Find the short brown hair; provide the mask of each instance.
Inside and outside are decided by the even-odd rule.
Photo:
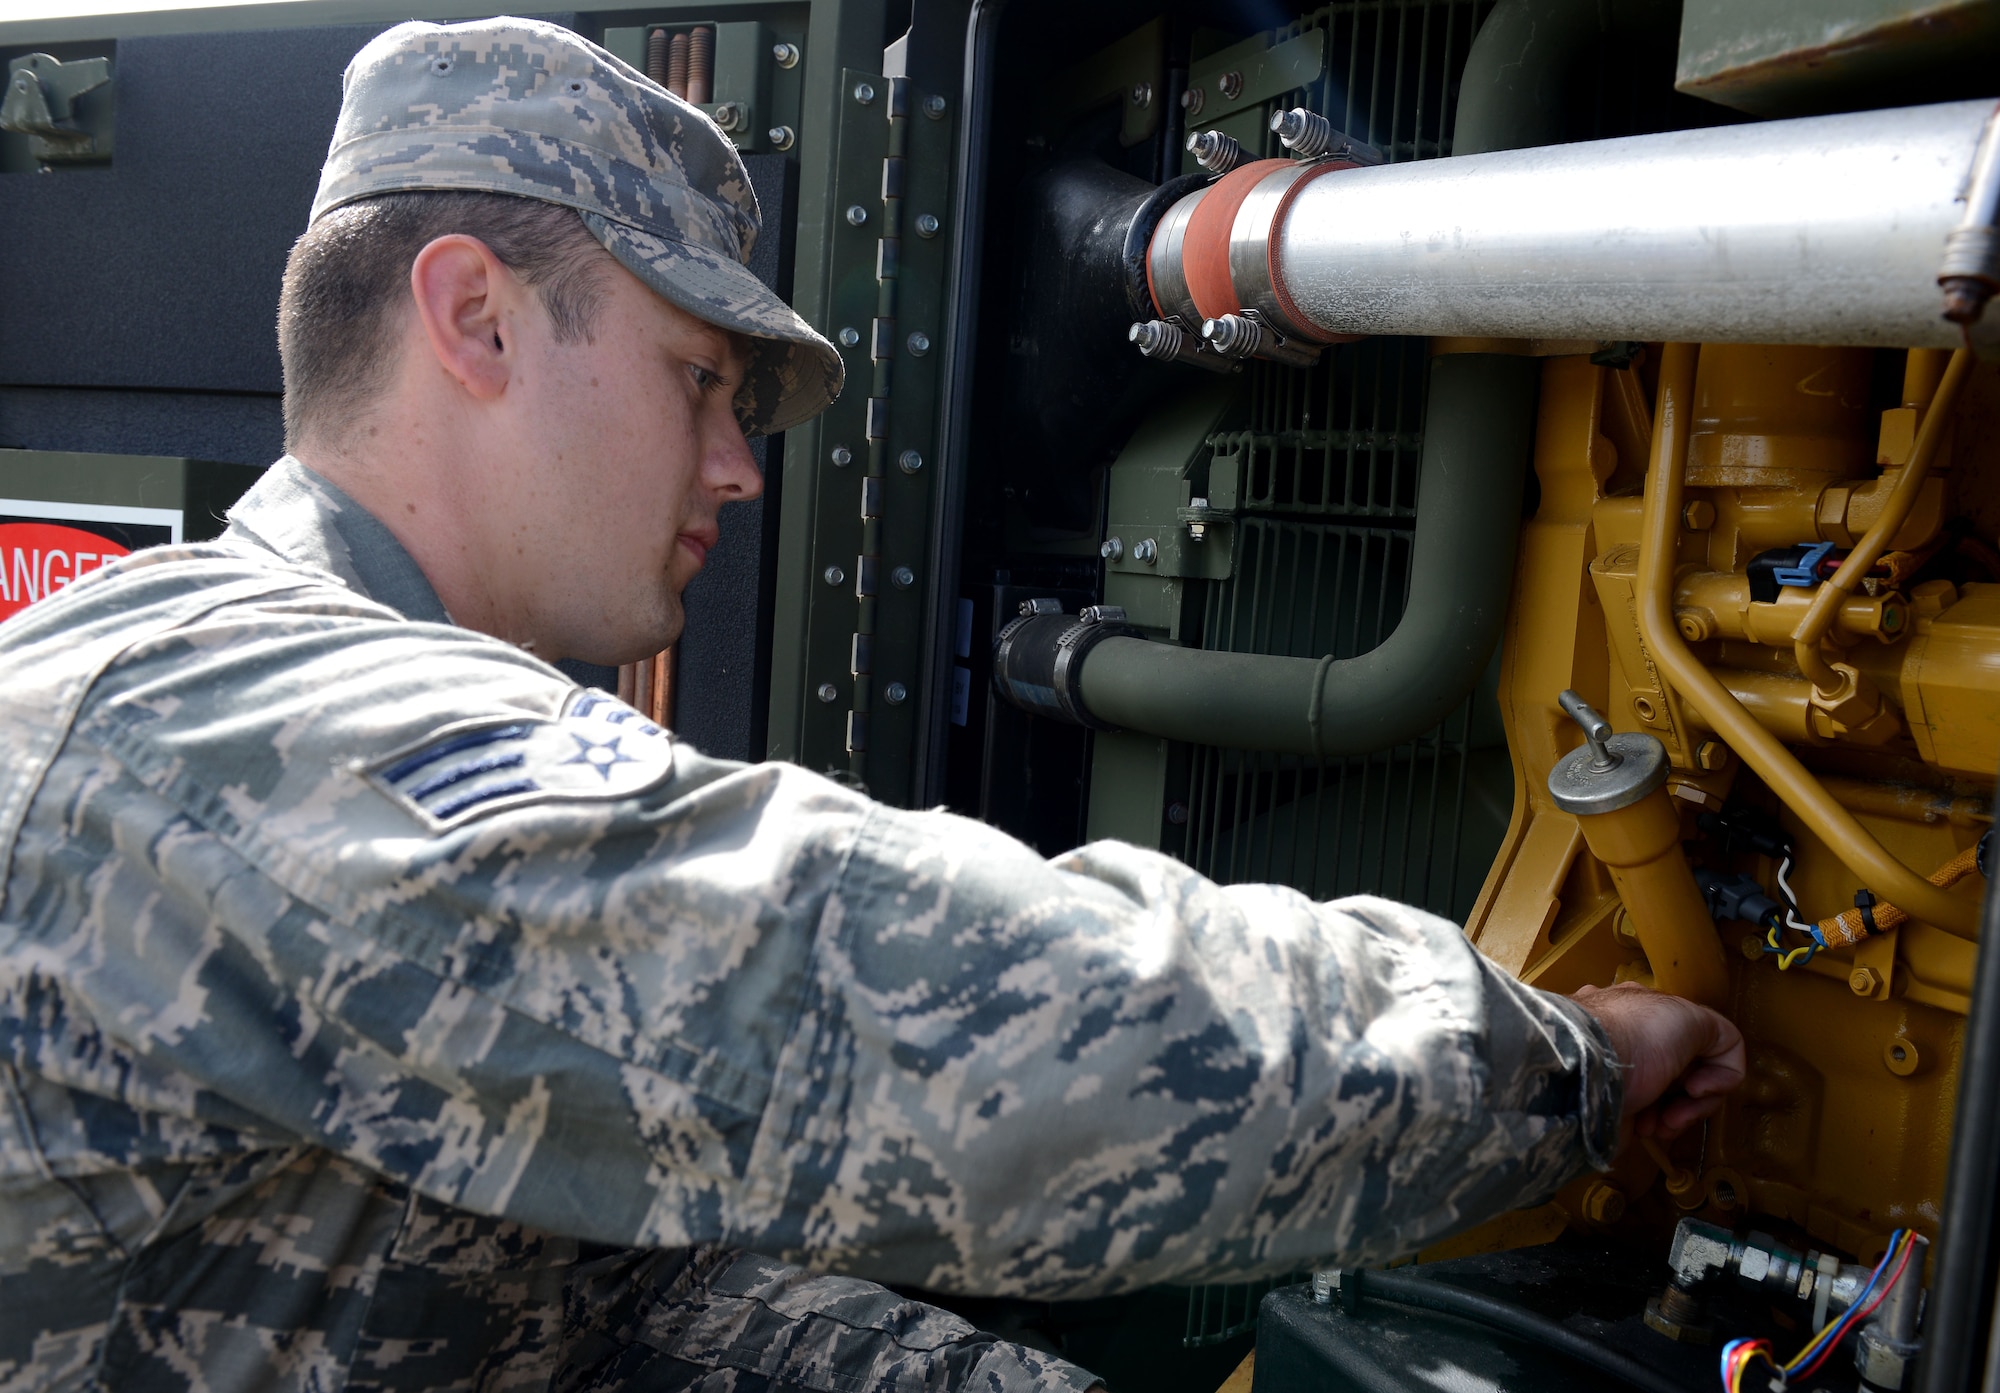
[[[440,236],[463,233],[484,242],[503,265],[537,288],[560,343],[591,338],[604,290],[603,272],[609,255],[572,208],[527,198],[483,192],[421,191],[375,196],[330,211],[314,222],[293,246],[284,275],[278,317],[279,343],[284,382],[284,425],[288,450],[314,429],[325,433],[335,416],[356,411],[384,388],[393,367],[394,309],[407,302],[411,264],[423,247]]]

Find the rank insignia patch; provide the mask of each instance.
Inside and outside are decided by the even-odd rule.
[[[360,769],[373,786],[439,831],[509,808],[537,802],[619,799],[641,792],[663,781],[673,770],[673,741],[669,733],[627,705],[596,690],[575,691],[555,719],[490,718],[451,725]]]

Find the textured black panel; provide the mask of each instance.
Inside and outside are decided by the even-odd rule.
[[[703,752],[722,757],[754,761],[763,758],[767,717],[775,563],[775,527],[779,514],[776,492],[782,469],[769,467],[783,458],[782,437],[750,442],[766,480],[767,495],[757,502],[728,505],[720,514],[721,540],[684,596],[688,622],[677,662],[676,731]],[[796,165],[781,155],[745,157],[763,215],[764,231],[752,253],[751,270],[789,296],[796,211]]]
[[[165,456],[256,465],[267,465],[282,453],[283,430],[279,396],[265,395],[0,386],[0,448]]]
[[[341,73],[351,56],[384,25],[127,38],[116,46],[117,148],[111,165],[0,175],[0,384],[133,387],[275,393],[281,389],[274,325],[281,274],[290,245],[303,229],[339,106]]]

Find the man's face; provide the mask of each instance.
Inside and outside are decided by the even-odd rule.
[[[496,511],[514,535],[489,536],[488,543],[540,572],[530,579],[537,650],[544,657],[573,657],[608,665],[639,660],[677,640],[685,622],[680,596],[718,539],[718,512],[725,503],[758,498],[763,484],[732,406],[749,357],[742,339],[697,319],[656,295],[606,254],[601,270],[605,288],[591,339],[559,343],[536,295],[516,298],[509,316],[520,352],[503,401],[511,448],[516,498]]]

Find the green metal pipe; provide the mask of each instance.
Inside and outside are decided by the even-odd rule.
[[[1199,744],[1330,757],[1371,752],[1400,744],[1433,728],[1465,699],[1482,674],[1498,639],[1510,592],[1524,478],[1533,440],[1539,359],[1470,353],[1433,359],[1420,466],[1417,521],[1407,605],[1397,629],[1377,649],[1352,658],[1319,660],[1190,649],[1136,638],[1107,638],[1089,650],[1077,678],[1083,704],[1092,715],[1118,728]]]

